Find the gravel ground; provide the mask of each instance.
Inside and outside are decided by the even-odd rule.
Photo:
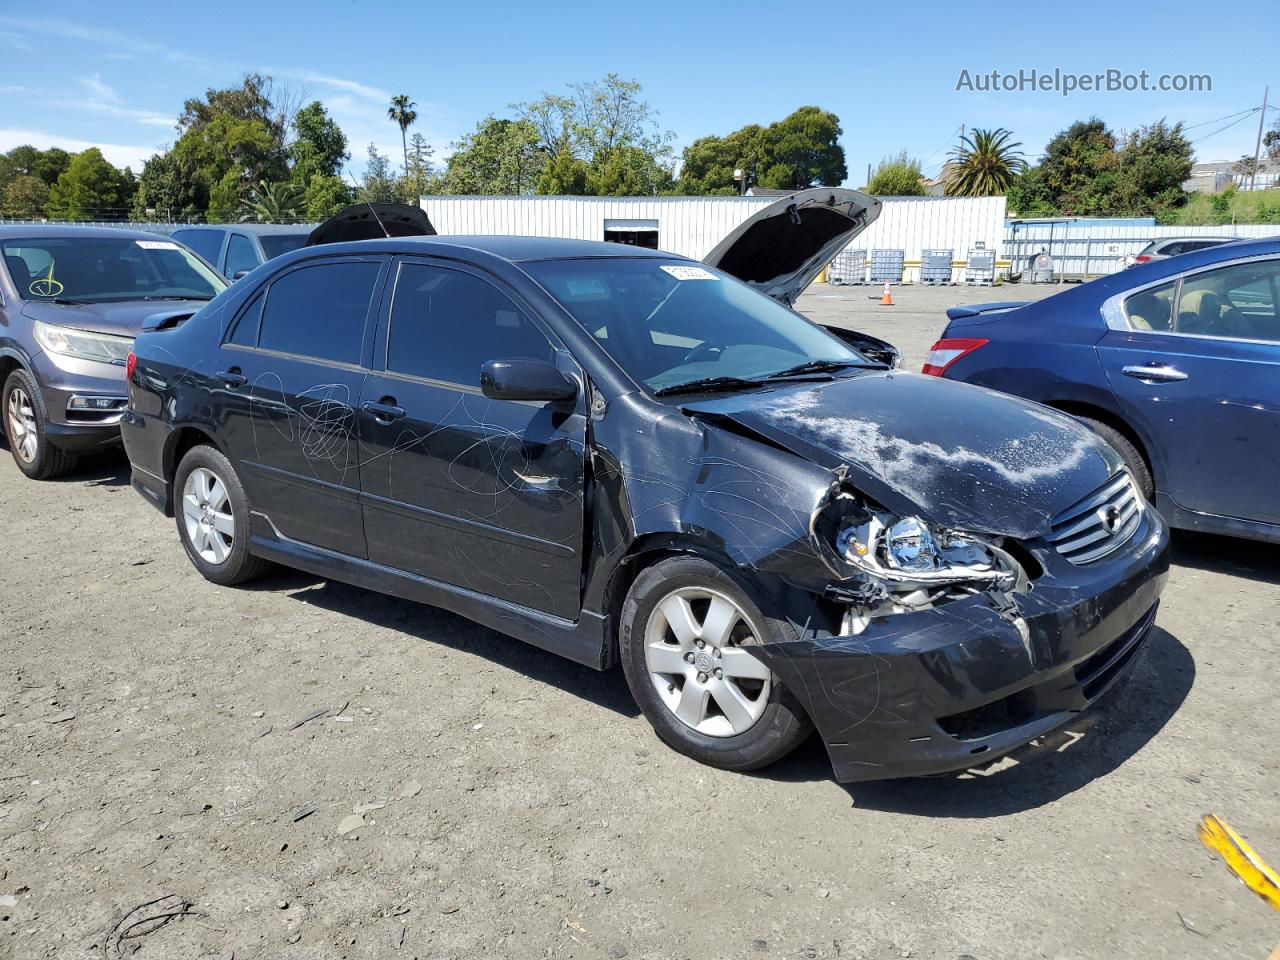
[[[1280,920],[1205,852],[1194,836],[1200,814],[1218,811],[1275,863],[1280,857],[1276,747],[1280,560],[1274,548],[1227,539],[1177,536],[1175,566],[1153,640],[1129,681],[1083,724],[994,768],[957,777],[838,786],[816,741],[776,768],[751,776],[705,769],[662,747],[632,704],[619,671],[600,675],[429,608],[284,570],[245,590],[208,585],[185,560],[172,525],[129,489],[125,462],[104,457],[62,483],[27,483],[4,454],[0,472],[0,958],[99,957],[183,958],[772,958],[1259,958],[1280,942]],[[865,288],[817,289],[801,307],[900,343],[914,368],[939,331],[943,305],[1005,296],[1004,291],[895,289],[896,307],[878,307]],[[129,910],[169,894],[191,902],[191,913],[153,931]]]

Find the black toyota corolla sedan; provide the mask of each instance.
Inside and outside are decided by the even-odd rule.
[[[599,670],[620,662],[635,699],[663,741],[701,762],[746,771],[779,760],[817,727],[841,781],[946,772],[994,758],[1070,720],[1123,676],[1143,647],[1167,573],[1167,532],[1114,452],[1080,424],[1038,405],[879,364],[789,309],[795,293],[879,211],[877,201],[851,190],[814,190],[748,221],[704,262],[611,243],[511,237],[400,237],[306,247],[262,266],[186,321],[161,317],[137,341],[129,366],[129,405],[122,427],[136,488],[170,516],[199,573],[220,585],[244,582],[272,562],[441,607]]]

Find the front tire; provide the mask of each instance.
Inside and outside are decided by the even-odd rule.
[[[48,439],[46,430],[47,414],[40,389],[34,377],[24,369],[19,368],[12,371],[5,381],[0,399],[0,413],[3,417],[4,429],[10,451],[18,467],[27,477],[37,480],[51,480],[69,473],[75,467],[76,458],[55,446]]]
[[[641,571],[624,602],[620,626],[620,654],[625,675],[635,701],[662,740],[682,754],[709,765],[741,772],[766,767],[792,752],[813,729],[797,700],[747,647],[756,644],[798,639],[788,623],[765,615],[743,586],[726,571],[698,557],[674,557]]]
[[[262,574],[269,565],[268,561],[248,553],[249,507],[242,485],[231,463],[222,453],[212,446],[200,445],[188,451],[180,463],[174,478],[174,513],[180,538],[192,563],[207,580],[220,585],[229,586],[246,582]]]

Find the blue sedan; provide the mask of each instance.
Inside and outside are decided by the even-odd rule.
[[[925,362],[924,373],[985,386],[1030,399],[1077,416],[1113,445],[1125,459],[1140,486],[1172,526],[1280,542],[1280,256],[1280,239],[1236,242],[1143,265],[1068,290],[1037,302],[1005,302],[948,309],[950,323]]]

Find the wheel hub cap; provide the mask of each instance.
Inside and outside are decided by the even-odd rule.
[[[235,537],[235,524],[225,483],[209,469],[199,466],[189,474],[183,486],[182,507],[185,530],[192,549],[206,562],[215,565],[225,562],[231,553]]]
[[[650,679],[662,703],[682,724],[707,736],[728,737],[743,734],[758,722],[767,706],[773,678],[770,670],[745,647],[757,642],[758,632],[739,606],[727,595],[703,587],[678,588],[662,598],[649,618],[645,633],[645,660]]]

